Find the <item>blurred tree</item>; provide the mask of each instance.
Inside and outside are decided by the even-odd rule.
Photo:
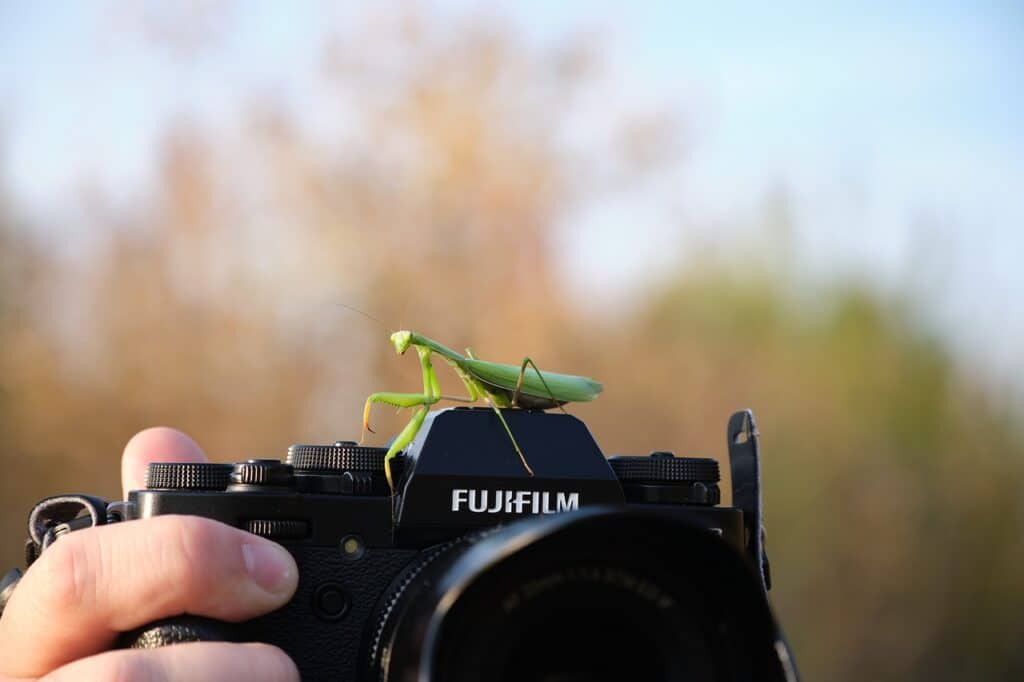
[[[858,286],[837,287],[795,298],[784,273],[758,270],[740,276],[731,265],[705,259],[654,296],[625,328],[622,346],[604,343],[605,355],[592,366],[612,388],[594,407],[592,420],[607,450],[639,451],[655,433],[658,445],[690,443],[689,452],[722,455],[725,417],[736,407],[755,406],[765,444],[764,479],[770,553],[777,578],[773,598],[808,679],[1016,679],[1020,676],[1024,589],[1019,578],[1024,546],[1015,539],[1024,528],[1024,436],[1010,412],[956,369],[953,359],[936,339],[908,322],[908,303],[881,299]],[[643,349],[629,371],[621,371],[629,348]]]
[[[13,269],[17,258],[14,247],[6,198],[0,186],[0,452],[7,452],[10,448],[10,434],[13,428],[9,416],[9,404],[14,398],[12,389],[3,370],[6,364],[1,361],[7,356],[8,338],[14,325],[12,297]],[[15,477],[8,475],[0,478],[0,519],[10,519],[20,512],[13,507],[21,501],[7,488],[12,485]],[[1,463],[7,465],[6,456]]]
[[[48,336],[48,329],[37,309],[47,298],[47,278],[53,273],[52,262],[15,214],[4,185],[0,183],[0,472],[0,532],[13,539],[24,536],[29,500],[36,494],[43,494],[54,471],[37,457],[38,451],[27,445],[21,423],[27,386],[48,374],[47,368],[53,359],[53,345]],[[16,541],[1,549],[0,554],[8,564],[21,563],[20,542]]]

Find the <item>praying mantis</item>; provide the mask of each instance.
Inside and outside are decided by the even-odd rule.
[[[394,489],[390,462],[417,436],[430,406],[444,399],[470,403],[483,399],[496,413],[524,467],[530,476],[534,474],[499,408],[517,407],[532,410],[559,408],[569,402],[592,401],[603,389],[600,383],[588,377],[540,371],[531,358],[525,356],[520,366],[478,360],[467,347],[465,356],[429,338],[409,330],[399,330],[389,337],[397,353],[402,356],[411,346],[417,351],[422,371],[423,393],[376,392],[367,397],[363,418],[363,438],[367,431],[374,432],[368,425],[372,404],[380,403],[402,408],[418,407],[412,418],[391,444],[385,456],[385,473],[390,489]],[[466,388],[468,397],[442,396],[438,379],[430,359],[435,352],[451,366]]]

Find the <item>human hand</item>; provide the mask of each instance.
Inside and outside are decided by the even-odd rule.
[[[192,516],[163,516],[89,528],[63,536],[39,557],[21,579],[0,619],[0,682],[35,680],[50,682],[105,680],[156,682],[244,679],[248,682],[288,682],[300,680],[295,665],[280,649],[269,645],[216,642],[185,643],[151,650],[133,649],[108,651],[119,634],[162,618],[188,613],[226,621],[245,621],[285,605],[297,587],[298,569],[291,555],[278,544],[211,520]],[[126,446],[122,460],[122,484],[125,492],[143,487],[148,462],[205,462],[205,454],[187,435],[166,427],[141,431]]]

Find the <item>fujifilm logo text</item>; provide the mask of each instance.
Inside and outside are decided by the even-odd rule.
[[[548,514],[579,509],[579,493],[514,490],[453,489],[451,499],[451,512],[466,511],[474,513],[483,513]]]

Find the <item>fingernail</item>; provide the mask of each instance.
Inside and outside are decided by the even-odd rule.
[[[290,553],[282,547],[274,543],[269,542],[243,544],[242,551],[246,569],[252,579],[265,590],[274,593],[290,591],[294,579],[295,563]]]

